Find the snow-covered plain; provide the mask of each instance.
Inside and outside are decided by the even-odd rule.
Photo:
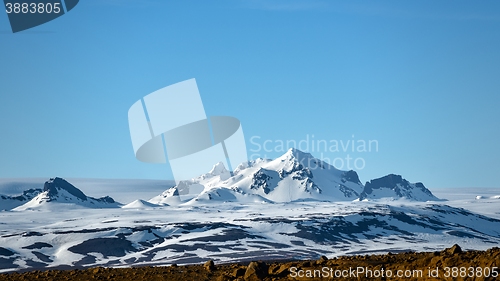
[[[495,218],[500,219],[500,188],[437,188],[432,190],[433,194],[440,198],[444,198],[448,200],[445,204],[455,207],[462,208],[481,214]]]
[[[500,221],[462,209],[448,206],[450,202],[415,202],[397,201],[261,203],[239,204],[235,203],[180,206],[150,207],[144,204],[138,204],[139,208],[120,208],[94,209],[62,204],[53,209],[0,212],[0,265],[2,272],[25,268],[39,268],[67,266],[120,266],[146,264],[180,264],[201,262],[211,258],[217,262],[244,261],[256,259],[285,259],[316,258],[320,255],[331,257],[340,255],[384,252],[440,250],[456,243],[467,249],[486,249],[500,244]],[[500,199],[489,206],[499,210]],[[480,205],[479,201],[469,203]]]
[[[500,189],[436,189],[431,193],[420,183],[412,184],[396,175],[390,175],[362,185],[354,172],[329,169],[315,170],[296,161],[311,156],[293,151],[275,160],[254,162],[237,170],[232,175],[219,165],[206,174],[171,188],[172,182],[147,181],[105,180],[73,181],[75,187],[61,179],[45,180],[3,179],[0,184],[0,210],[0,272],[24,269],[59,268],[82,266],[116,266],[186,264],[202,262],[208,259],[221,262],[279,259],[314,259],[322,255],[331,256],[408,251],[432,251],[458,244],[465,249],[488,249],[500,243]],[[118,203],[104,196],[112,196]],[[38,190],[25,192],[28,188]]]

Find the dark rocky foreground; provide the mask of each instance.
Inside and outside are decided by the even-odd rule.
[[[272,262],[252,262],[248,264],[215,264],[211,261],[199,265],[179,266],[174,265],[154,267],[112,268],[105,268],[99,267],[86,269],[33,271],[21,273],[8,273],[0,274],[0,280],[132,280],[136,281],[145,280],[149,281],[158,280],[193,280],[198,281],[209,280],[338,280],[500,280],[500,249],[496,247],[485,251],[462,251],[459,246],[455,245],[440,252],[404,253],[380,255],[350,256],[330,259],[323,257],[317,260],[307,261]]]

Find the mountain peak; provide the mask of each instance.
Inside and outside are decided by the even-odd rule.
[[[290,159],[295,159],[300,161],[306,159],[314,158],[310,153],[304,152],[298,149],[294,148],[291,148],[286,151],[281,157],[282,158],[284,157]]]
[[[222,162],[219,162],[213,166],[209,173],[214,176],[223,174],[228,172],[228,170],[227,170]]]
[[[370,198],[375,199],[386,197],[405,198],[410,200],[423,201],[434,201],[439,199],[433,195],[431,191],[426,188],[421,182],[411,183],[405,179],[400,175],[390,174],[389,175],[366,182],[365,187],[360,199]]]
[[[142,199],[138,199],[124,206],[122,206],[122,208],[129,209],[134,209],[151,208],[158,207],[160,206],[143,200]]]
[[[63,178],[56,177],[54,178],[50,178],[44,185],[43,191],[37,195],[28,202],[20,206],[15,208],[15,210],[23,210],[31,208],[39,208],[45,206],[49,207],[56,203],[69,203],[92,208],[100,208],[119,207],[121,204],[117,202],[112,198],[108,196],[97,198],[87,196],[79,189],[74,186]]]
[[[304,152],[298,149],[294,148],[290,148],[288,151],[273,161],[278,161],[286,164],[284,166],[301,166],[301,168],[307,168],[311,170],[324,169],[339,174],[343,172],[339,170],[332,165],[320,159],[316,158],[311,154],[307,152]]]
[[[418,201],[439,200],[420,183],[410,183],[398,175],[392,174],[382,178],[373,180],[364,186],[360,181],[357,172],[353,170],[345,171],[337,169],[326,162],[296,148],[291,148],[275,160],[265,159],[258,159],[240,164],[232,175],[221,162],[215,164],[210,172],[187,181],[182,181],[162,194],[153,198],[149,202],[157,204],[172,204],[166,200],[176,200],[176,204],[193,204],[197,202],[207,202],[213,200],[234,201],[252,198],[258,198],[272,202],[288,202],[300,200],[313,200],[344,201],[385,198],[397,199],[401,198]]]
[[[47,181],[45,182],[43,191],[47,193],[49,197],[53,197],[57,195],[61,189],[67,191],[67,192],[83,201],[87,201],[87,196],[79,189],[74,186],[67,181],[61,178],[57,177],[53,178],[51,178]]]

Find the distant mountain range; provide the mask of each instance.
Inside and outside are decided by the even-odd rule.
[[[199,263],[211,259],[217,262],[245,262],[264,259],[316,259],[320,256],[351,255],[405,251],[431,251],[459,243],[465,249],[484,249],[500,244],[500,221],[497,213],[500,196],[478,197],[468,204],[487,208],[491,217],[459,207],[450,206],[435,196],[421,183],[410,183],[401,176],[392,174],[369,181],[363,185],[355,171],[341,171],[315,158],[311,154],[292,149],[274,160],[261,159],[241,164],[231,173],[219,162],[209,172],[191,180],[182,181],[147,201],[138,199],[124,205],[107,196],[95,199],[62,178],[49,179],[41,188],[31,188],[18,195],[0,195],[0,211],[0,272],[15,270],[81,266],[131,266]]]
[[[0,195],[0,210],[10,210],[17,207],[22,205],[28,202],[42,192],[42,189],[35,189],[31,188],[26,190],[21,194],[16,196]]]
[[[182,181],[162,194],[153,198],[148,202],[156,204],[194,204],[198,202],[218,202],[222,201],[241,202],[288,202],[306,200],[334,201],[345,201],[389,198],[394,199],[405,199],[413,201],[439,201],[422,183],[410,183],[398,175],[391,174],[378,179],[371,180],[364,185],[360,182],[358,175],[355,171],[341,171],[309,154],[296,149],[290,149],[283,155],[273,160],[260,159],[239,165],[232,174],[220,163],[216,164],[210,172],[193,179]]]
[[[358,175],[355,171],[341,171],[309,154],[296,149],[290,149],[280,157],[273,160],[260,159],[240,164],[233,173],[229,172],[222,163],[216,164],[209,172],[191,180],[185,180],[147,201],[138,199],[124,206],[108,196],[97,198],[87,196],[79,189],[62,178],[53,178],[46,182],[43,189],[30,189],[17,196],[0,195],[0,210],[20,210],[46,208],[56,203],[73,204],[80,207],[99,208],[112,208],[123,207],[127,208],[185,204],[190,205],[203,203],[224,202],[239,202],[243,203],[256,202],[289,202],[309,200],[328,201],[336,202],[341,201],[369,200],[387,198],[392,200],[397,199],[403,199],[413,201],[440,201],[421,183],[410,183],[399,175],[392,174],[367,182],[364,186],[360,181]]]

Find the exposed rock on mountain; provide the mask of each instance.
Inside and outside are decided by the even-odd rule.
[[[273,160],[260,159],[240,164],[232,174],[224,167],[223,163],[216,164],[210,172],[193,179],[184,181],[148,201],[155,204],[193,204],[197,202],[223,201],[238,202],[287,202],[308,200],[331,201],[348,201],[370,199],[379,199],[389,197],[396,200],[401,198],[418,201],[439,200],[421,183],[411,184],[400,176],[392,175],[370,181],[364,187],[360,181],[358,174],[354,171],[341,171],[309,154],[296,149],[290,149],[280,157]]]
[[[55,177],[57,178],[52,178],[45,183],[42,191],[28,202],[14,209],[17,210],[24,210],[28,209],[49,207],[56,203],[67,203],[85,207],[96,208],[109,208],[118,207],[122,204],[114,201],[111,197],[107,196],[99,198],[95,198],[87,196],[80,190],[62,178]]]

